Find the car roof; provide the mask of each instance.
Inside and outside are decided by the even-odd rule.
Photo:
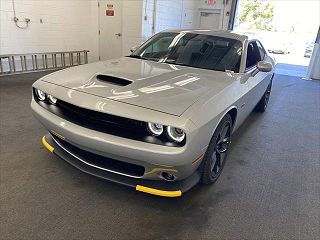
[[[181,33],[185,32],[197,34],[202,34],[207,35],[216,36],[234,39],[238,40],[242,42],[246,40],[254,39],[254,35],[253,37],[252,34],[243,32],[230,31],[222,30],[218,30],[200,29],[172,29],[168,30],[165,30],[161,32],[170,32]]]

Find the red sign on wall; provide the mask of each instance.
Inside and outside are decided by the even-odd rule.
[[[106,16],[114,16],[114,11],[113,6],[114,8],[113,4],[107,4]]]
[[[106,10],[106,16],[114,16],[114,10]]]
[[[216,0],[207,0],[207,4],[210,5],[214,5],[216,2]]]

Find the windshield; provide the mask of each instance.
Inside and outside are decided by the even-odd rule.
[[[242,48],[242,43],[235,39],[226,38],[201,34],[187,33],[186,32],[176,33],[165,32],[157,34],[132,53],[129,57],[137,58],[172,64],[187,66],[198,68],[222,71],[230,70],[235,72],[239,72]]]

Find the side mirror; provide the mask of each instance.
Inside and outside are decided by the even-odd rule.
[[[272,71],[273,67],[271,63],[264,61],[259,61],[257,64],[257,69],[262,72],[268,72]]]
[[[138,46],[133,46],[132,48],[131,46],[130,52],[132,52],[133,53],[136,49],[137,51]]]

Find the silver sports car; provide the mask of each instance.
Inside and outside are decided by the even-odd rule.
[[[70,68],[50,74],[33,83],[33,97],[31,105],[34,115],[49,132],[41,140],[46,148],[79,169],[90,174],[135,188],[138,191],[168,197],[180,196],[199,182],[206,184],[214,183],[222,172],[231,142],[231,135],[243,122],[253,109],[264,113],[267,106],[270,95],[275,63],[259,40],[233,32],[201,30],[171,30],[158,33],[138,48],[129,56]]]

